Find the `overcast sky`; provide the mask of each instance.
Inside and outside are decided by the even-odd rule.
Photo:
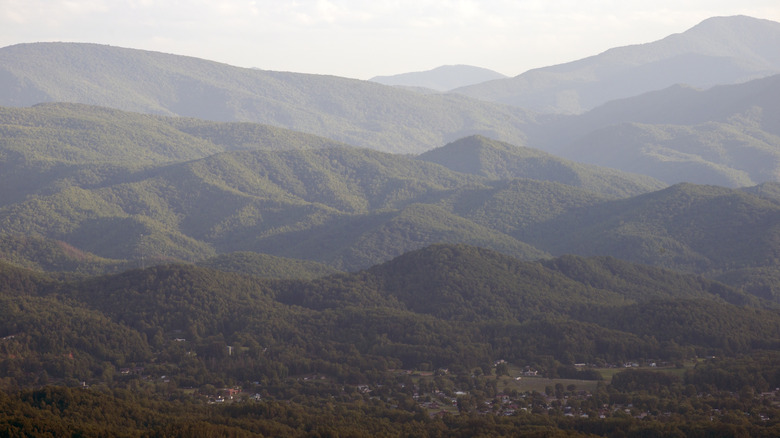
[[[193,56],[245,67],[334,75],[365,79],[375,76],[427,70],[441,65],[466,64],[489,68],[511,77],[529,69],[570,61],[599,53],[609,48],[653,41],[674,33],[682,32],[709,17],[739,14],[780,21],[780,0],[444,0],[202,0],[0,0],[0,47],[25,42],[52,41],[90,42]]]

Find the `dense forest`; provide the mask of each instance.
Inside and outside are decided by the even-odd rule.
[[[470,435],[478,430],[487,434],[608,434],[628,428],[652,433],[734,431],[769,436],[778,429],[775,387],[780,386],[780,312],[774,304],[703,278],[606,258],[563,257],[539,262],[523,261],[481,248],[459,245],[434,245],[360,272],[331,274],[306,280],[272,278],[187,265],[163,265],[103,276],[51,275],[3,264],[0,279],[0,364],[4,411],[0,426],[13,434],[116,434],[134,436],[300,435]],[[713,411],[721,412],[716,422],[709,421]]]

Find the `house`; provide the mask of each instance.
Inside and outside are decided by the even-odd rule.
[[[233,399],[235,395],[236,396],[240,394],[240,389],[230,388],[226,388],[221,391],[221,392],[223,396],[229,399]]]

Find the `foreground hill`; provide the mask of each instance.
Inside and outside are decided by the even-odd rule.
[[[135,263],[124,260],[115,260],[103,258],[76,248],[62,241],[31,235],[5,234],[0,236],[0,259],[18,266],[39,271],[80,273],[94,275],[107,272],[116,272],[137,267]]]
[[[185,116],[217,121],[238,121],[262,123],[320,135],[354,145],[392,152],[420,152],[472,133],[480,133],[522,145],[523,134],[520,127],[532,118],[523,110],[476,100],[458,95],[426,95],[370,82],[335,77],[245,69],[189,57],[91,44],[63,43],[33,43],[0,48],[0,106],[27,106],[43,102],[74,102],[152,114]]]
[[[442,91],[446,91],[461,87],[498,79],[506,78],[506,76],[491,70],[483,68],[465,65],[451,65],[447,66],[443,66],[427,71],[406,73],[389,76],[377,76],[368,80],[386,85],[412,87],[420,87],[433,90]]]
[[[489,430],[491,436],[561,432],[590,433],[594,430],[668,431],[673,427],[710,436],[722,428],[769,436],[772,425],[766,419],[745,420],[737,430],[728,421],[746,408],[775,416],[765,392],[779,384],[776,352],[780,345],[780,313],[738,291],[712,281],[611,259],[569,256],[540,263],[520,261],[488,250],[460,245],[434,245],[355,274],[340,274],[309,280],[272,280],[192,266],[168,265],[104,276],[57,279],[0,263],[0,426],[13,434],[96,435],[235,436],[308,436],[341,432],[354,436],[382,435],[390,431],[425,436],[469,436]],[[628,361],[659,364],[663,367],[620,372],[610,381],[588,381],[603,378],[596,368],[575,363],[621,366]],[[602,412],[611,419],[581,417],[576,423],[565,420],[563,406],[578,412]],[[647,415],[636,421],[625,413],[628,402]],[[542,376],[516,378],[519,369]],[[670,411],[662,413],[653,407],[661,403]],[[537,388],[547,384],[546,398]],[[682,369],[695,358],[699,365]],[[528,411],[508,417],[520,408]]]
[[[10,347],[32,359],[56,378],[68,378],[73,371],[92,381],[102,380],[98,372],[78,369],[100,360],[117,367],[148,362],[151,352],[170,362],[155,365],[181,384],[201,385],[217,377],[241,380],[241,367],[264,366],[252,379],[278,379],[282,360],[291,373],[323,372],[335,377],[377,359],[409,368],[427,362],[435,367],[457,365],[475,366],[499,357],[514,361],[528,361],[539,355],[552,355],[560,360],[572,354],[577,361],[615,360],[681,353],[662,349],[658,344],[674,340],[680,346],[702,352],[734,353],[780,343],[780,317],[776,312],[743,305],[760,305],[758,301],[716,282],[608,259],[583,259],[572,256],[543,263],[524,262],[487,250],[459,245],[438,245],[404,255],[392,261],[355,274],[343,274],[311,280],[268,280],[191,266],[162,266],[109,276],[57,281],[2,265],[2,313],[0,334],[13,334]],[[621,309],[650,305],[688,311],[680,332],[658,330],[654,340],[640,338],[655,316],[640,315],[630,322],[619,317]],[[710,337],[701,336],[697,320],[709,314],[727,315],[720,326],[711,326]],[[78,360],[74,369],[54,371],[68,351]],[[58,325],[65,327],[56,343],[43,343],[46,333]],[[112,331],[104,341],[85,339],[106,324]],[[571,330],[564,343],[543,327]],[[195,373],[170,369],[178,360],[198,369]],[[599,333],[612,338],[613,346],[593,344]],[[18,358],[0,356],[3,366],[16,369]],[[33,373],[16,375],[18,380],[47,378]],[[309,358],[300,348],[322,352]],[[222,350],[232,344],[236,359]],[[198,353],[188,359],[181,347]],[[515,343],[503,343],[504,336],[519,340]],[[344,358],[340,372],[333,365]],[[691,309],[691,300],[700,303]]]
[[[578,113],[594,108],[608,101],[632,96],[678,84],[701,87],[742,82],[780,72],[780,57],[775,49],[780,43],[780,23],[743,16],[710,18],[682,33],[672,35],[655,42],[610,49],[598,55],[564,64],[531,70],[513,78],[497,80],[461,88],[453,91],[473,97],[517,106],[541,112]]]

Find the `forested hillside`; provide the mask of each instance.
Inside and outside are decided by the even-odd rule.
[[[660,191],[624,200],[611,201],[591,207],[573,210],[545,223],[529,227],[526,234],[518,237],[556,254],[566,253],[589,254],[609,254],[622,259],[714,276],[723,275],[731,271],[762,267],[769,268],[777,265],[777,249],[780,215],[778,199],[720,187],[680,184]]]
[[[590,163],[651,176],[671,184],[682,182],[742,187],[778,180],[778,146],[780,142],[780,129],[777,122],[780,118],[780,74],[740,84],[719,86],[704,91],[680,85],[634,97],[613,101],[579,116],[558,118],[529,138],[529,144],[579,162]]]
[[[55,279],[4,264],[0,268],[0,336],[1,385],[4,389],[44,385],[42,392],[12,392],[0,400],[8,409],[0,420],[9,430],[26,430],[32,420],[40,429],[98,431],[117,427],[156,428],[178,424],[171,415],[203,421],[208,430],[252,431],[251,423],[218,421],[258,409],[276,409],[276,401],[290,401],[284,411],[305,407],[326,395],[340,411],[352,410],[370,389],[373,414],[355,412],[355,418],[373,424],[389,415],[403,418],[396,427],[431,428],[429,416],[404,389],[404,382],[422,393],[460,390],[458,410],[465,413],[482,405],[478,397],[496,397],[504,363],[535,370],[550,378],[600,379],[598,372],[574,368],[574,362],[613,364],[644,360],[682,362],[695,356],[751,354],[761,349],[776,350],[780,344],[780,312],[727,286],[698,278],[607,259],[583,259],[571,256],[543,263],[525,262],[477,247],[439,245],[411,253],[365,271],[306,280],[271,280],[191,266],[162,266],[101,277]],[[207,420],[199,403],[226,394],[229,387],[234,395],[244,393],[243,402],[228,403]],[[128,419],[99,422],[89,406],[104,402],[104,409],[133,412]],[[53,404],[59,412],[85,411],[82,425],[45,414],[40,403]],[[697,367],[685,381],[703,387],[712,381]],[[410,379],[403,370],[441,370],[437,377]],[[280,418],[266,419],[263,427],[282,427]],[[616,391],[628,391],[622,381],[612,380]],[[759,368],[773,365],[754,355]],[[250,401],[246,392],[255,393],[263,401]],[[65,387],[84,386],[78,395]],[[763,383],[777,386],[776,375]],[[587,427],[559,424],[554,428]]]
[[[339,269],[359,269],[436,242],[459,242],[488,247],[531,260],[547,254],[509,236],[506,232],[556,214],[569,206],[646,192],[663,186],[652,179],[559,160],[536,151],[476,137],[447,146],[443,150],[458,148],[465,154],[485,154],[480,160],[484,168],[511,165],[502,172],[474,172],[444,162],[464,174],[435,164],[427,157],[400,156],[351,147],[326,139],[267,126],[244,123],[222,123],[144,115],[82,105],[50,104],[21,109],[6,108],[1,119],[5,133],[1,145],[3,165],[0,230],[6,238],[0,251],[20,265],[55,270],[98,272],[175,260],[198,261],[224,253],[249,251],[321,262]],[[547,206],[532,206],[540,197],[548,197]],[[566,183],[537,184],[528,178]],[[539,156],[550,166],[538,169]]]
[[[268,71],[236,67],[196,58],[95,44],[63,43],[31,43],[0,48],[0,106],[24,107],[44,102],[68,102],[102,106],[151,114],[184,116],[216,121],[263,123],[318,135],[359,146],[399,153],[418,153],[464,136],[478,133],[521,144],[524,136],[520,126],[533,121],[531,113],[518,108],[477,100],[460,95],[423,94],[371,82],[330,76]]]
[[[178,260],[198,262],[223,254],[246,251],[322,263],[339,270],[358,270],[434,243],[468,243],[529,260],[567,253],[610,256],[711,276],[765,298],[777,299],[775,224],[779,204],[770,184],[748,191],[685,184],[654,192],[664,186],[653,179],[563,160],[545,153],[477,136],[468,137],[416,157],[393,155],[344,145],[318,137],[260,125],[211,122],[134,114],[88,106],[56,104],[4,111],[2,204],[0,208],[1,255],[19,265],[44,270],[90,273],[109,272]],[[236,270],[272,272],[246,265]]]
[[[659,181],[636,174],[629,174],[603,167],[596,167],[565,160],[536,149],[520,147],[481,136],[471,136],[421,154],[420,159],[440,164],[454,171],[483,176],[493,180],[506,180],[518,178],[524,178],[542,181],[551,181],[585,189],[592,192],[622,197],[665,187]]]
[[[197,357],[230,360],[223,347],[232,344],[235,355],[264,362],[282,360],[291,373],[325,372],[345,376],[376,366],[371,357],[381,357],[384,363],[407,368],[479,365],[499,359],[533,361],[534,356],[551,354],[561,362],[617,362],[644,357],[668,357],[688,352],[730,354],[757,348],[777,348],[780,314],[771,305],[722,284],[664,270],[633,265],[610,258],[583,259],[573,256],[543,262],[524,262],[489,250],[460,245],[435,245],[354,274],[337,274],[310,280],[274,280],[192,266],[161,266],[100,277],[53,278],[2,264],[3,323],[0,332],[6,338],[4,365],[16,370],[6,375],[6,383],[66,378],[101,381],[106,366],[121,367],[152,361],[151,351],[175,361],[186,360],[194,367],[178,376],[189,385],[200,385],[212,378],[240,381],[239,375],[224,374],[221,366],[180,355],[189,350],[198,352]],[[655,314],[625,316],[636,305],[662,307],[667,312],[684,305],[689,323],[678,319],[676,328],[652,330],[653,340],[648,339],[648,325],[659,324]],[[565,341],[542,329],[561,322],[572,330]],[[42,374],[14,368],[24,356],[35,360]],[[316,361],[295,355],[312,348],[322,349]],[[614,339],[612,350],[594,336],[594,331]],[[660,345],[674,341],[683,349],[669,352]],[[78,359],[75,368],[63,368],[58,364],[71,358]],[[505,336],[515,337],[524,332],[523,340],[503,344]],[[276,369],[264,378],[278,377],[281,362],[268,369]],[[701,323],[711,328],[706,336],[696,331]],[[347,358],[339,345],[356,347]],[[47,334],[58,326],[56,340]],[[712,318],[721,320],[717,327],[707,322]],[[187,339],[177,344],[173,337]]]

